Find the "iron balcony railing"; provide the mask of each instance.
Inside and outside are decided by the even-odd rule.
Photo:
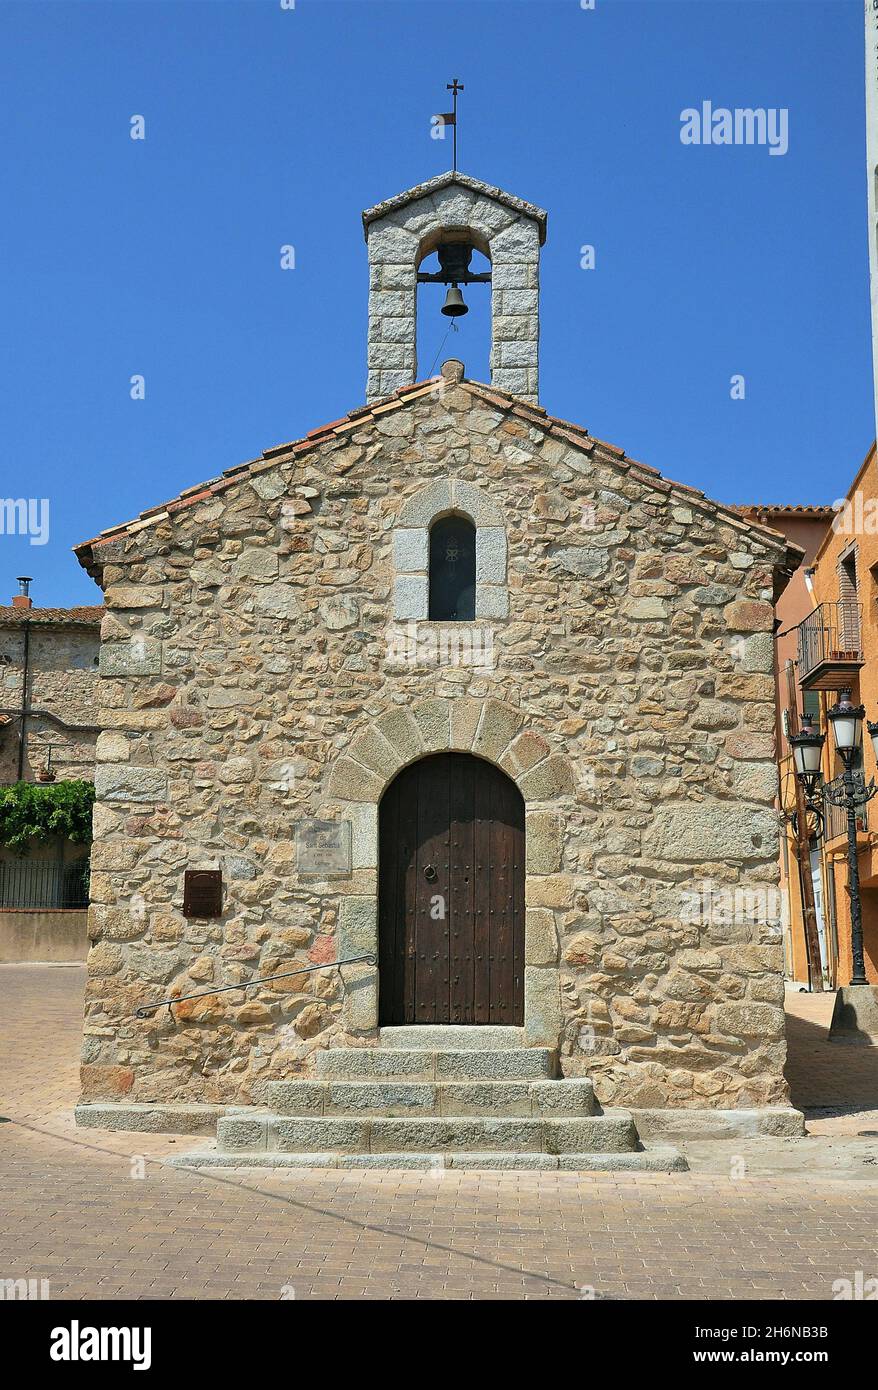
[[[861,641],[861,605],[853,600],[840,600],[819,605],[798,627],[798,674],[801,681],[821,665],[837,663],[846,664],[862,664]]]
[[[843,806],[835,806],[827,796],[824,800],[825,816],[825,838],[827,842],[847,835],[847,812]],[[857,808],[856,823],[858,831],[866,832],[868,828],[868,805],[864,804]],[[825,785],[825,791],[841,791],[843,779],[839,776]],[[853,775],[858,786],[862,789],[863,781],[862,771],[855,770]]]
[[[64,866],[50,861],[31,861],[24,859],[0,863],[0,908],[35,909],[72,909],[87,908],[89,899],[89,862],[87,858]]]

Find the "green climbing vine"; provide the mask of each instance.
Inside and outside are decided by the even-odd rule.
[[[0,845],[21,854],[26,852],[31,840],[45,841],[60,836],[72,842],[90,844],[92,839],[92,809],[95,795],[93,783],[83,780],[70,780],[46,784],[22,782],[0,788]]]

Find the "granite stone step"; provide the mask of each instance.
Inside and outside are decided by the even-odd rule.
[[[345,1152],[372,1154],[415,1152],[531,1152],[559,1155],[573,1152],[616,1153],[636,1150],[637,1136],[632,1117],[628,1111],[614,1110],[598,1115],[571,1117],[528,1117],[443,1116],[417,1117],[284,1116],[269,1112],[237,1113],[220,1118],[217,1128],[217,1149],[224,1153]]]
[[[679,1150],[670,1146],[657,1146],[643,1150],[628,1151],[547,1153],[541,1152],[486,1151],[360,1153],[339,1151],[317,1152],[229,1152],[206,1150],[164,1158],[163,1163],[168,1166],[187,1168],[210,1167],[231,1168],[360,1169],[406,1169],[439,1173],[444,1170],[601,1171],[664,1172],[687,1171],[688,1164]]]
[[[533,1080],[553,1078],[557,1073],[557,1059],[554,1051],[543,1048],[508,1048],[477,1050],[468,1048],[432,1050],[425,1048],[368,1047],[330,1049],[316,1053],[317,1078],[344,1081],[388,1081]]]
[[[495,1025],[443,1025],[402,1025],[382,1027],[379,1032],[380,1046],[396,1049],[441,1050],[504,1050],[525,1048],[524,1028]]]
[[[536,1081],[476,1081],[428,1082],[403,1080],[379,1081],[338,1081],[329,1079],[316,1081],[280,1081],[268,1083],[264,1089],[267,1109],[284,1116],[375,1116],[391,1118],[408,1116],[495,1117],[589,1116],[596,1112],[593,1084],[588,1079],[547,1079]]]

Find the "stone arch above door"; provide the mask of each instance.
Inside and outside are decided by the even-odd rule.
[[[393,618],[398,621],[427,620],[429,610],[429,532],[434,522],[445,515],[457,513],[470,518],[476,529],[476,619],[500,619],[508,617],[509,603],[506,580],[507,564],[507,540],[503,513],[477,485],[459,479],[439,478],[414,493],[401,508],[393,533],[394,577]]]
[[[426,754],[443,751],[471,752],[497,764],[516,782],[527,804],[551,802],[574,794],[578,782],[568,756],[555,750],[547,739],[527,726],[526,716],[515,707],[494,699],[432,697],[391,708],[370,722],[332,766],[328,788],[330,797],[359,802],[378,802],[387,784],[405,765]]]
[[[376,874],[378,866],[378,806],[385,789],[401,769],[432,753],[444,751],[470,752],[501,767],[517,785],[525,802],[526,850],[526,900],[524,1007],[525,1040],[531,1045],[556,1047],[562,1027],[557,934],[553,911],[573,908],[573,879],[562,863],[568,811],[581,785],[570,759],[531,727],[522,711],[495,699],[429,697],[406,706],[393,707],[369,722],[332,766],[324,802],[326,812],[352,821],[353,871]],[[377,881],[374,892],[339,896],[337,958],[378,952]],[[353,1034],[374,1033],[378,1026],[378,992],[376,970],[365,964],[341,968],[345,992],[341,1015],[345,1030]]]

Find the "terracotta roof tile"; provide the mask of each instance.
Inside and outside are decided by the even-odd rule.
[[[594,450],[596,442],[590,437],[558,424],[553,423],[549,432],[555,437],[561,438],[590,453]]]
[[[432,377],[423,382],[414,384],[408,388],[401,388],[388,400],[404,400],[408,398],[415,399],[421,396],[431,394],[442,381],[442,377]]]
[[[176,501],[167,504],[167,510],[169,514],[174,514],[207,498],[213,495],[211,488],[195,491],[182,496]]]
[[[201,494],[209,491],[210,482],[202,482],[182,490],[179,495],[181,499],[197,493]]]
[[[760,513],[822,518],[828,519],[836,514],[835,508],[829,505],[821,504],[777,504],[754,503],[750,504],[727,504],[729,510],[741,513]]]
[[[592,436],[596,445],[608,451],[615,456],[621,459],[626,457],[624,448]],[[573,426],[574,430],[578,427]]]
[[[661,477],[659,470],[638,460],[628,457],[627,460],[631,468],[635,468],[648,474]]]
[[[309,439],[317,438],[332,431],[337,426],[346,422],[347,418],[346,416],[310,430],[305,437]]]
[[[489,402],[499,409],[508,409],[511,398],[501,394],[493,388],[479,383],[471,383],[464,380],[461,384],[466,386],[471,392],[480,398]]]
[[[69,625],[99,627],[105,612],[103,605],[76,606],[64,608],[56,607],[41,607],[27,608],[15,606],[0,605],[0,626],[17,626],[26,620],[30,623],[40,625]]]

